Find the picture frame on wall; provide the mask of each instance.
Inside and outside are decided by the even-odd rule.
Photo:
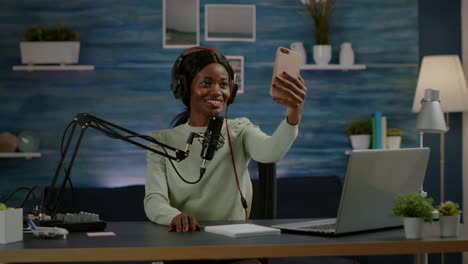
[[[163,0],[163,15],[162,42],[163,48],[188,48],[200,45],[199,7],[199,0]]]
[[[227,59],[232,68],[233,68],[235,76],[235,80],[234,80],[238,85],[238,89],[237,94],[241,94],[245,92],[244,83],[244,56],[226,56]]]
[[[205,40],[210,41],[256,41],[256,5],[218,4],[207,4],[205,7]]]

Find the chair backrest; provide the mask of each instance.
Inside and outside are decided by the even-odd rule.
[[[250,214],[250,219],[272,219],[276,218],[276,202],[277,198],[276,173],[276,163],[261,163],[252,161],[249,165],[249,170],[251,174],[252,181],[253,187],[253,197],[252,206]]]

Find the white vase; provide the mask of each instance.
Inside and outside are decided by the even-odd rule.
[[[351,43],[347,42],[345,42],[341,44],[340,49],[339,61],[340,65],[345,66],[350,66],[354,65],[354,51],[353,51]]]
[[[314,45],[313,48],[313,58],[317,65],[328,65],[331,59],[331,51],[332,53],[331,45]]]
[[[303,66],[304,64],[305,66],[307,59],[306,51],[302,42],[294,42],[290,44],[291,51],[292,50],[296,52],[301,55],[301,62]]]
[[[424,222],[423,218],[417,217],[403,217],[404,231],[406,239],[420,239],[422,238]]]
[[[441,216],[443,215],[439,216],[440,232],[441,237],[457,237],[459,232],[460,215],[456,216]]]
[[[80,42],[72,41],[36,41],[28,42],[24,41],[20,43],[20,51],[23,64],[74,64],[78,63],[79,57],[80,46]]]
[[[354,150],[361,149],[369,149],[371,140],[371,135],[351,135],[350,138],[352,147]]]
[[[387,139],[387,148],[390,149],[399,149],[401,144],[401,136],[388,136]]]

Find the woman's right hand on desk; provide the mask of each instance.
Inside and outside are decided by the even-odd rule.
[[[185,232],[196,231],[201,229],[201,227],[196,219],[196,218],[192,213],[184,212],[174,217],[168,227],[168,231]]]

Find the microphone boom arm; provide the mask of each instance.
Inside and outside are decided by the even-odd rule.
[[[61,152],[61,157],[45,199],[42,206],[46,211],[46,213],[55,214],[61,195],[65,188],[67,182],[70,178],[69,176],[75,159],[79,149],[85,130],[90,127],[101,132],[112,139],[119,139],[155,153],[175,161],[179,162],[188,157],[189,152],[188,148],[192,143],[194,135],[191,135],[187,141],[187,144],[185,150],[181,150],[165,144],[158,141],[154,138],[146,135],[142,135],[112,123],[107,121],[85,113],[79,113],[70,124],[73,124],[72,129],[68,137],[65,147]],[[65,175],[57,194],[52,204],[50,204],[53,197],[54,189],[62,168],[77,125],[81,127],[80,133],[76,143],[70,160],[68,166],[65,170]],[[160,146],[165,151],[163,152],[140,143],[131,139],[133,137],[137,137]],[[115,130],[123,131],[131,136],[124,136]],[[166,149],[173,151],[176,155],[171,155],[167,153]]]

